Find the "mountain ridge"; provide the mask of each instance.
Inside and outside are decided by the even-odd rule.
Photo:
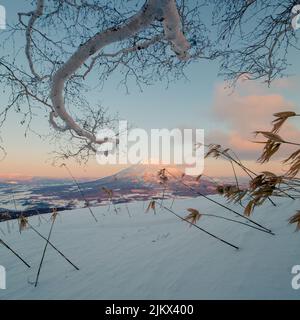
[[[175,166],[149,165],[138,164],[124,169],[112,175],[91,181],[85,182],[78,182],[80,190],[75,182],[66,183],[54,185],[35,185],[3,186],[0,189],[0,199],[1,207],[16,211],[14,205],[11,199],[7,199],[8,194],[13,193],[17,203],[17,207],[23,210],[47,208],[60,207],[83,207],[88,203],[93,206],[97,206],[112,200],[116,203],[125,202],[130,202],[134,200],[145,200],[164,195],[164,197],[194,197],[198,195],[183,184],[185,184],[204,194],[212,194],[216,193],[215,182],[211,181],[204,177],[199,181],[194,177],[183,175],[183,171],[179,168]],[[158,171],[163,168],[167,168],[166,174],[169,178],[166,184],[162,185],[158,176]],[[111,200],[104,190],[104,188],[112,190],[113,195]],[[168,175],[169,171],[173,176]]]

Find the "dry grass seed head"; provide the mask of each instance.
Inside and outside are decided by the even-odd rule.
[[[105,187],[102,187],[102,190],[106,193],[109,198],[112,198],[113,196],[113,191],[112,190]]]
[[[277,133],[281,128],[284,123],[285,123],[288,118],[296,116],[296,112],[286,111],[284,112],[275,113],[274,115],[276,118],[276,119],[272,121],[273,125],[272,133]]]
[[[202,176],[202,174],[201,174],[197,176],[195,180],[198,182],[199,182]]]
[[[263,163],[264,163],[268,162],[271,158],[279,149],[281,145],[281,143],[276,142],[269,140],[265,143],[265,146],[262,154],[258,160],[258,162]]]
[[[254,209],[255,205],[255,201],[253,200],[251,200],[247,205],[244,210],[244,215],[248,217],[250,216]]]
[[[57,208],[53,208],[51,218],[52,221],[56,221],[55,220],[58,214]]]
[[[219,193],[217,194],[223,195],[224,193],[224,186],[220,185],[219,184],[216,188],[216,191]]]
[[[262,135],[269,140],[276,142],[283,143],[286,141],[279,136],[279,135],[272,132],[262,131],[257,131],[256,130],[255,135],[261,134]]]
[[[155,200],[151,200],[146,210],[146,214],[147,213],[151,210],[155,211],[153,212],[156,213],[155,206],[156,208],[156,204]]]
[[[288,176],[293,178],[294,177],[299,173],[300,169],[300,149],[299,149],[294,152],[286,159],[282,162],[290,165],[290,167],[287,173]]]
[[[221,154],[221,145],[214,144],[211,144],[208,146],[208,150],[205,156],[205,158],[206,158],[210,156],[217,159]]]
[[[289,219],[289,224],[296,224],[296,230],[294,231],[300,231],[300,210],[298,210],[296,214]]]
[[[192,224],[196,224],[199,220],[201,217],[202,216],[198,210],[192,208],[188,208],[187,211],[190,212],[185,218],[185,220],[190,221]]]
[[[28,218],[22,215],[19,218],[19,228],[20,232],[28,228]]]
[[[160,181],[160,184],[165,184],[168,180],[168,178],[166,174],[166,169],[164,168],[158,171],[158,177]]]
[[[242,190],[236,185],[226,185],[223,189],[223,194],[226,199],[230,202],[236,202],[234,203],[240,202],[247,193],[247,190]]]

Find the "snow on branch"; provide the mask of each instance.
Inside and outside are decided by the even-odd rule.
[[[65,122],[67,130],[73,130],[79,137],[83,137],[87,139],[92,143],[102,144],[104,141],[97,140],[95,134],[88,131],[81,127],[66,110],[64,99],[64,89],[66,81],[79,70],[90,57],[102,50],[106,46],[129,39],[150,26],[155,20],[164,21],[165,38],[172,43],[172,48],[178,57],[183,60],[188,58],[188,54],[189,44],[183,35],[181,23],[175,0],[147,0],[142,9],[127,21],[119,26],[115,26],[97,34],[81,45],[74,53],[56,72],[53,77],[50,95],[54,112],[50,115],[50,122],[55,129],[66,130],[55,123],[54,118],[58,117]],[[146,47],[156,42],[151,40],[149,43],[146,43]],[[138,45],[131,50],[139,50]],[[93,61],[91,65],[93,68]]]
[[[110,58],[116,57],[120,55],[126,55],[132,52],[138,51],[146,49],[152,45],[164,39],[164,35],[157,35],[153,37],[153,38],[142,43],[139,43],[132,47],[120,49],[119,51],[112,53],[102,53],[102,52],[93,58],[85,73],[84,72],[83,77],[84,79],[93,68],[97,60],[102,57],[112,57]]]
[[[38,74],[35,69],[34,63],[33,63],[31,50],[32,44],[32,33],[34,26],[35,23],[38,18],[42,16],[44,9],[44,0],[37,0],[36,8],[37,9],[28,13],[19,13],[19,21],[20,21],[22,25],[26,27],[26,40],[25,51],[26,57],[28,61],[30,69],[32,73],[38,80],[42,79]],[[24,24],[21,18],[23,16],[30,16],[30,18],[27,26]]]
[[[179,59],[185,60],[189,58],[188,50],[190,49],[190,45],[184,35],[182,31],[182,25],[180,17],[178,10],[176,6],[176,1],[172,0],[173,1],[166,1],[164,8],[164,27],[166,39],[171,42],[173,51],[175,52]]]

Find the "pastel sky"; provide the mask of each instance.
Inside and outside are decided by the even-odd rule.
[[[119,75],[115,74],[106,84],[102,91],[92,90],[91,94],[94,100],[109,108],[112,113],[118,112],[121,118],[126,120],[133,125],[148,130],[152,128],[197,128],[204,129],[206,142],[215,142],[234,149],[239,156],[255,169],[262,171],[264,169],[255,163],[262,146],[250,142],[253,138],[252,132],[258,129],[268,129],[274,112],[290,110],[300,110],[300,65],[299,52],[291,51],[289,57],[290,67],[288,71],[293,75],[287,78],[275,80],[270,88],[259,82],[240,82],[234,91],[226,89],[222,78],[217,77],[218,69],[218,62],[201,61],[191,66],[185,71],[189,80],[182,80],[171,83],[167,89],[166,84],[160,82],[148,87],[144,87],[142,92],[132,84],[129,95],[124,89],[119,87]],[[63,169],[51,165],[51,153],[55,146],[33,134],[24,137],[24,128],[20,127],[18,123],[19,117],[15,114],[11,114],[1,132],[2,139],[8,155],[0,164],[0,177],[7,177],[12,178],[38,176],[61,177],[67,176]],[[91,159],[87,166],[82,167],[71,161],[67,162],[77,177],[98,178],[120,170],[121,166],[100,166],[95,159]],[[206,174],[213,176],[231,176],[230,165],[212,160],[205,163]],[[16,12],[23,10],[18,6],[22,1],[0,0],[0,4],[6,5],[8,21],[15,18]],[[300,123],[291,122],[284,133],[292,140],[300,141]],[[33,128],[37,131],[45,134],[49,133],[47,119],[41,119],[33,121]],[[269,163],[269,169],[280,170],[279,160]]]

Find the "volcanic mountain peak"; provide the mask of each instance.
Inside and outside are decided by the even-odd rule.
[[[146,182],[150,182],[154,180],[158,180],[158,171],[164,168],[166,169],[166,175],[172,175],[173,177],[180,178],[184,175],[184,168],[180,167],[181,166],[158,164],[137,164],[139,165],[134,165],[127,168],[121,171],[113,176],[117,179],[124,179],[126,178],[131,179],[135,179],[140,180]]]

